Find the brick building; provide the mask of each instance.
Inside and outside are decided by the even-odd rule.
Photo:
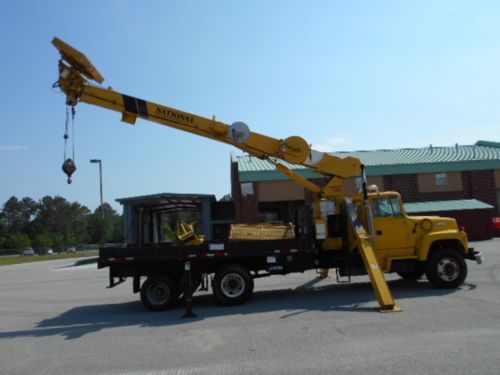
[[[477,206],[476,210],[487,210],[483,216],[490,221],[482,224],[491,226],[493,216],[500,216],[500,143],[494,142],[478,141],[474,145],[445,147],[428,147],[424,148],[345,152],[332,153],[341,158],[349,156],[358,157],[365,166],[369,184],[375,184],[382,190],[394,190],[400,192],[405,203],[453,201],[457,203],[469,201],[462,209],[454,204],[454,211],[466,211],[472,200],[485,204]],[[236,222],[256,223],[261,222],[285,222],[292,221],[295,208],[316,198],[314,194],[298,185],[276,170],[272,163],[250,156],[231,156],[231,174],[232,194],[235,204]],[[286,164],[300,175],[320,185],[327,181],[322,176],[305,167]],[[355,179],[347,179],[343,188],[348,195],[357,191]],[[461,225],[467,224],[467,215],[461,212]]]

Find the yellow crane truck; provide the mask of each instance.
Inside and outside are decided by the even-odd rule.
[[[312,150],[304,139],[298,136],[277,139],[253,132],[243,122],[236,122],[231,125],[120,93],[112,89],[99,86],[91,82],[103,83],[103,77],[84,55],[58,38],[51,41],[60,52],[58,87],[66,94],[66,105],[73,107],[83,102],[121,113],[123,122],[134,124],[138,118],[154,122],[232,145],[256,157],[268,160],[280,171],[319,196],[316,201],[297,210],[295,224],[295,238],[276,240],[244,240],[202,241],[192,245],[178,243],[149,246],[130,244],[125,247],[102,247],[99,252],[98,268],[109,268],[110,287],[132,277],[134,294],[140,292],[141,299],[146,308],[155,311],[170,308],[184,291],[186,295],[192,291],[187,285],[198,286],[203,279],[206,286],[210,277],[215,299],[222,305],[236,305],[245,302],[252,295],[255,278],[314,269],[336,269],[337,276],[369,275],[381,311],[399,311],[384,277],[384,273],[396,272],[404,279],[418,279],[424,275],[435,288],[455,288],[463,283],[467,275],[466,258],[480,262],[482,255],[469,247],[466,233],[458,227],[455,219],[439,217],[416,217],[406,215],[399,193],[393,191],[381,192],[374,187],[367,187],[364,168],[359,159],[351,157],[343,158]],[[308,167],[330,179],[325,186],[319,186],[299,175],[284,165],[283,161]],[[363,188],[359,194],[348,198],[343,192],[344,179],[360,176]],[[75,168],[73,161],[67,158],[62,168],[70,177]]]

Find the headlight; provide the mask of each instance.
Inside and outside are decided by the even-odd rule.
[[[420,225],[423,230],[428,232],[432,230],[433,226],[433,222],[429,219],[423,219]]]

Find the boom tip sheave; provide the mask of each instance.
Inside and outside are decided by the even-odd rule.
[[[93,80],[101,84],[104,80],[104,78],[94,65],[90,61],[85,55],[76,49],[59,38],[54,36],[52,43],[59,51],[61,55],[61,58],[69,64],[75,69],[82,73],[86,77],[91,80]]]

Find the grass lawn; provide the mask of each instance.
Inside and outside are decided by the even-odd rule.
[[[0,256],[0,266],[10,265],[24,263],[36,262],[41,261],[61,259],[77,258],[88,257],[95,257],[99,254],[97,250],[95,251],[90,251],[71,253],[64,253],[51,255],[33,256],[24,256],[22,257],[18,255],[6,256]]]

